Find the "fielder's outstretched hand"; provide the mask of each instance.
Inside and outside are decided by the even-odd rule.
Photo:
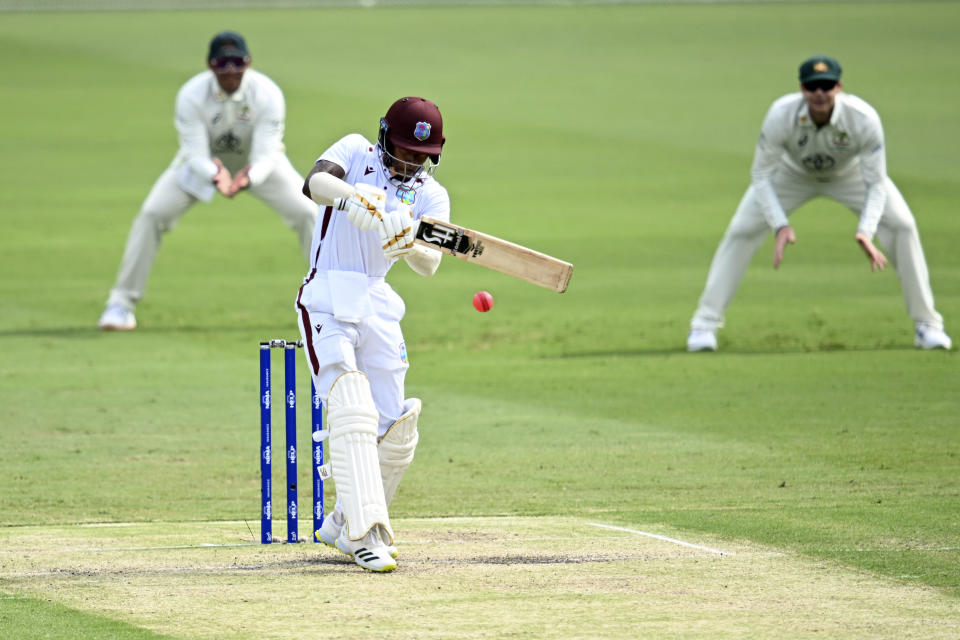
[[[336,208],[346,212],[349,220],[362,231],[372,230],[382,223],[385,207],[386,197],[382,190],[372,185],[362,184],[356,184],[354,193],[346,198],[337,198],[334,202]]]
[[[223,195],[227,197],[231,197],[235,194],[231,190],[232,178],[230,173],[225,167],[219,158],[214,157],[212,160],[216,165],[218,170],[216,175],[214,176],[213,181],[218,191]]]
[[[250,165],[247,165],[234,175],[231,183],[228,188],[228,193],[224,194],[231,198],[240,191],[249,187],[249,179],[248,175],[250,170]]]
[[[413,249],[416,232],[419,221],[415,221],[409,206],[402,204],[397,210],[384,216],[383,223],[380,228],[380,232],[384,255],[389,259],[400,257],[408,253]]]
[[[785,248],[787,244],[794,244],[796,241],[796,236],[790,225],[779,228],[776,233],[773,261],[774,270],[778,268],[782,261]]]
[[[884,269],[888,262],[887,258],[875,247],[870,239],[864,233],[857,233],[855,237],[856,240],[867,256],[871,263],[871,271],[873,272]]]

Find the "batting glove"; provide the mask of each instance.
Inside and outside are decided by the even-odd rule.
[[[414,220],[409,206],[402,204],[397,210],[384,216],[383,223],[380,227],[380,233],[384,254],[387,259],[398,258],[408,253],[413,249],[416,232],[419,221]]]
[[[356,184],[354,193],[346,198],[338,198],[333,201],[336,209],[346,212],[348,219],[362,231],[369,231],[381,225],[383,219],[386,200],[385,192],[372,185]]]

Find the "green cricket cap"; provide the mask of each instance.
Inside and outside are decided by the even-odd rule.
[[[239,33],[229,31],[225,31],[215,35],[211,41],[209,47],[208,60],[226,57],[238,57],[249,58],[250,56],[245,40]]]
[[[827,56],[815,56],[803,62],[799,68],[799,79],[801,83],[805,83],[820,80],[828,80],[839,81],[841,76],[842,70],[841,66],[838,61],[831,57]]]

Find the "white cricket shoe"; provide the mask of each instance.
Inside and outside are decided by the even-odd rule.
[[[335,545],[338,550],[354,559],[355,563],[365,569],[375,572],[391,572],[397,568],[397,563],[390,555],[388,546],[381,539],[378,526],[374,526],[362,539],[357,541],[349,540],[346,536],[346,527],[342,528],[341,533],[336,540]]]
[[[937,349],[951,350],[952,346],[952,340],[943,330],[927,324],[920,323],[916,325],[915,340],[914,342],[915,346],[926,350]]]
[[[122,306],[114,304],[115,305],[108,305],[98,321],[98,327],[102,330],[123,331],[127,331],[135,329],[137,325],[135,316],[132,310]]]
[[[320,528],[315,531],[315,535],[318,540],[330,547],[336,548],[336,541],[339,536],[345,521],[342,513],[338,510],[334,510],[334,512],[325,517]]]
[[[324,518],[321,528],[315,531],[316,538],[328,546],[340,550],[337,546],[336,542],[345,524],[345,519],[340,509],[335,508],[333,512]],[[398,549],[393,545],[387,545],[388,552],[391,557],[395,559],[398,557]]]
[[[717,340],[715,330],[696,329],[692,329],[687,340],[687,349],[689,352],[706,351],[717,351]]]
[[[323,519],[323,524],[314,532],[318,540],[329,547],[332,547],[338,551],[342,551],[337,545],[337,540],[340,536],[340,532],[343,531],[343,526],[347,519],[343,517],[343,512],[338,509],[334,509],[330,515]],[[387,551],[395,561],[400,554],[395,546],[388,544]]]

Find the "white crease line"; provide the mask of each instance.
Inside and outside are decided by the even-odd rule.
[[[691,543],[661,535],[628,528],[599,523],[589,522],[587,524],[596,527],[625,532],[631,533],[668,542],[687,547],[705,551],[723,556],[730,556],[734,555],[733,553]]]
[[[228,548],[252,546],[260,545],[257,541],[247,543],[204,543],[192,545],[149,546],[131,547],[97,547],[89,548],[83,547],[69,548],[63,547],[57,548],[56,553],[104,553],[138,551],[150,551],[183,550],[217,548]],[[7,555],[21,554],[25,552],[38,553],[41,549],[13,549],[0,551],[0,555],[9,554]]]
[[[247,543],[230,543],[226,544],[212,543],[203,543],[195,545],[150,546],[139,547],[93,548],[85,551],[100,552],[125,551],[181,550],[214,548],[227,548],[253,546],[260,543],[251,542]]]

